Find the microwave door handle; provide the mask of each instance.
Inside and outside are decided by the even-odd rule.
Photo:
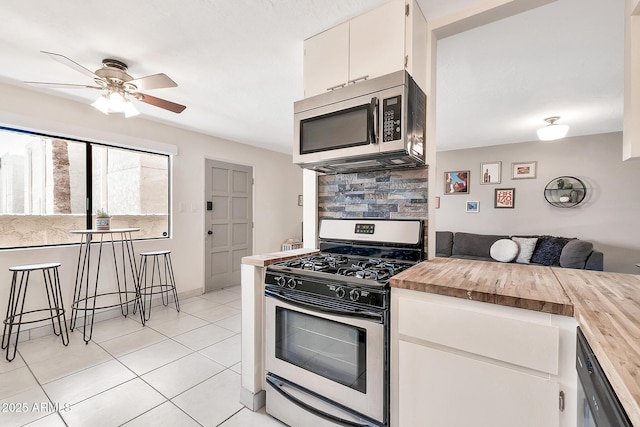
[[[369,109],[369,117],[372,123],[369,132],[369,139],[371,144],[374,144],[378,142],[376,135],[376,131],[379,125],[379,115],[377,111],[378,102],[376,97],[372,97]]]

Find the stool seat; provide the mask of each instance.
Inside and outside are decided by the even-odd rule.
[[[60,267],[62,263],[56,262],[50,262],[52,263],[35,264],[15,266],[9,267],[9,271],[27,271],[42,270],[51,268]]]
[[[141,252],[140,255],[143,256],[152,256],[169,254],[172,252],[169,250],[155,250],[157,251],[153,251]]]
[[[64,307],[58,269],[62,264],[58,262],[13,266],[8,269],[13,273],[7,310],[4,325],[2,340],[2,349],[6,351],[6,360],[13,361],[16,355],[20,331],[22,325],[50,320],[52,325],[54,334],[61,337],[64,346],[69,345],[69,340]],[[48,307],[29,310],[25,310],[25,304],[30,275],[34,271],[42,271],[44,288],[46,292]],[[11,353],[11,345],[12,335],[14,335],[13,350]]]
[[[176,311],[180,311],[179,303],[172,266],[170,250],[158,250],[154,251],[140,252],[141,259],[139,276],[139,290],[142,303],[142,310],[145,321],[150,319],[153,295],[160,294],[163,305],[167,306],[169,302],[169,296],[172,295],[175,303]],[[148,260],[150,260],[151,266],[149,266]],[[147,270],[151,268],[151,273]]]

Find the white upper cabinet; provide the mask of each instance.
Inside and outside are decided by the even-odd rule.
[[[346,84],[346,77],[349,72],[349,21],[306,40],[304,44],[305,53],[304,58],[304,70],[303,74],[305,97],[309,97]]]
[[[380,76],[403,69],[405,53],[404,45],[405,37],[405,9],[404,1],[394,1],[369,12],[350,21],[349,76],[349,82],[355,82]]]
[[[321,33],[306,40],[304,44],[304,84],[305,98],[320,94],[341,87],[377,77],[406,68],[421,87],[425,88],[426,72],[426,22],[415,0],[409,0],[406,6],[404,0],[396,0]],[[416,59],[412,58],[416,50]]]

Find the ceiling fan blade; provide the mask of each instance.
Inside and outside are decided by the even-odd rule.
[[[84,74],[92,79],[96,79],[103,80],[102,78],[97,75],[92,71],[86,68],[70,59],[65,56],[51,52],[41,51],[43,53],[47,55],[53,59],[83,74]]]
[[[181,113],[186,107],[186,106],[162,99],[145,94],[141,93],[136,93],[136,97],[139,101],[158,107],[171,111],[175,113]]]
[[[162,73],[156,74],[131,80],[127,82],[136,86],[138,90],[145,90],[162,88],[177,87],[177,83],[170,78],[166,75]]]
[[[95,89],[102,90],[103,88],[98,86],[94,86],[78,84],[51,83],[47,82],[27,82],[29,81],[23,83],[34,86],[47,87],[54,88],[77,89]]]

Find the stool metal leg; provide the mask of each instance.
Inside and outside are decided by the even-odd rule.
[[[10,321],[15,313],[16,297],[16,284],[17,272],[13,272],[9,298],[7,308],[7,310],[4,322],[2,344],[1,348],[3,349],[7,348],[10,337],[10,329],[11,325]]]
[[[62,297],[58,268],[56,266],[55,268],[43,270],[44,282],[47,293],[52,324],[54,334],[61,337],[63,345],[68,346],[69,340],[65,312]],[[57,325],[58,329],[56,331],[56,323],[54,319],[55,317],[57,320]],[[54,270],[52,278],[51,270]]]
[[[136,281],[136,291],[137,295],[133,310],[134,315],[139,308],[142,324],[147,320],[145,316],[144,295],[142,294],[143,286],[143,277],[146,284],[146,257],[141,256],[140,264],[140,268],[137,272]]]
[[[17,292],[11,292],[13,297],[10,302],[11,311],[10,312],[5,320],[5,325],[3,337],[2,348],[6,350],[6,360],[10,361],[14,360],[17,351],[17,347],[26,297],[26,293],[30,271],[22,271],[20,276],[19,285],[17,279],[17,272],[13,272],[12,287],[12,291],[13,291],[17,285]],[[13,351],[11,354],[11,349],[10,342],[14,326],[17,326],[14,342]],[[18,321],[15,320],[16,316],[20,317]],[[17,312],[19,305],[20,307],[20,313]]]
[[[172,265],[171,258],[169,254],[165,254],[165,266],[167,267],[169,274],[170,285],[174,298],[174,302],[176,306],[176,310],[179,312],[180,311],[179,300],[177,294],[174,275]],[[169,283],[169,282],[165,282],[165,283]]]

